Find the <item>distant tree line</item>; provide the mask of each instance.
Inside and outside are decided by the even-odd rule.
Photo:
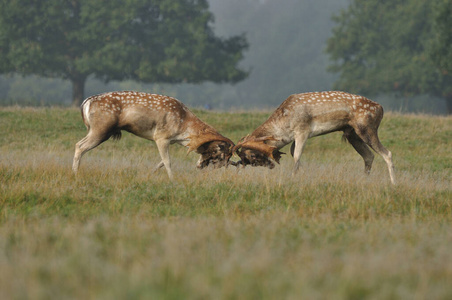
[[[65,80],[42,81],[39,76],[47,76],[74,81],[68,71],[79,71],[86,83],[83,87],[91,94],[107,90],[134,89],[165,93],[178,97],[189,105],[200,106],[207,104],[216,108],[273,108],[290,94],[310,91],[338,89],[362,94],[378,101],[392,109],[397,109],[400,103],[412,110],[440,112],[446,98],[450,114],[452,88],[451,79],[452,45],[451,0],[327,0],[323,1],[301,0],[262,1],[258,0],[156,0],[104,1],[94,0],[56,1],[12,1],[0,0],[0,74],[0,95],[7,93],[10,98],[33,98],[45,102],[50,98],[63,102],[70,88]],[[44,38],[54,43],[54,48],[42,48]],[[80,13],[64,6],[78,4],[81,8]],[[37,74],[22,79],[15,74]],[[58,45],[71,52],[60,54]],[[80,17],[78,22],[73,22],[77,13]]]

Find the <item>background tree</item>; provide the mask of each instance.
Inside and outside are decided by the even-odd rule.
[[[0,73],[36,74],[41,76],[67,79],[71,81],[73,88],[73,104],[78,104],[84,99],[84,88],[87,77],[93,75],[105,81],[130,79],[145,82],[167,82],[171,83],[186,82],[198,83],[207,80],[215,82],[236,82],[245,78],[248,74],[237,66],[248,44],[242,35],[224,39],[215,36],[211,27],[213,19],[206,0],[113,0],[109,1],[95,0],[74,0],[70,1],[54,0],[39,1],[19,0],[14,1],[0,0]]]
[[[431,58],[430,50],[435,29],[433,23],[437,1],[411,0],[354,0],[347,9],[334,17],[337,26],[333,29],[333,36],[328,39],[326,51],[334,62],[328,70],[341,74],[334,88],[371,95],[395,92],[403,96],[426,94],[446,98],[450,114],[452,110],[452,101],[451,95],[452,79],[451,74],[440,70]],[[450,18],[450,13],[446,18]]]

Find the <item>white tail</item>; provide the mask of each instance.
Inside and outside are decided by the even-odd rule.
[[[293,141],[290,150],[295,162],[293,173],[298,170],[303,149],[308,138],[336,131],[344,131],[344,136],[362,157],[365,164],[365,172],[370,173],[374,156],[369,147],[382,156],[388,165],[391,182],[395,185],[394,166],[392,160],[392,154],[380,143],[377,131],[383,116],[383,108],[379,104],[364,97],[343,92],[314,92],[291,95],[283,102],[269,118],[250,135],[244,138],[234,147],[233,152],[237,152],[241,159],[240,164],[244,165],[275,167],[274,161],[279,162],[282,153],[278,150]]]
[[[197,164],[197,168],[203,168],[211,164],[216,167],[227,166],[232,153],[233,142],[220,134],[212,127],[198,119],[182,102],[170,97],[161,95],[135,92],[112,92],[89,97],[81,104],[82,118],[88,130],[88,134],[76,144],[72,170],[77,173],[80,164],[80,160],[84,153],[96,147],[111,137],[118,139],[121,137],[121,130],[125,130],[145,139],[154,140],[157,145],[162,161],[156,166],[155,170],[165,166],[169,177],[173,178],[169,154],[169,144],[178,143],[189,148],[188,152],[196,150],[201,156]]]

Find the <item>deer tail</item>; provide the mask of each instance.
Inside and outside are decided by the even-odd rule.
[[[121,134],[121,130],[118,130],[114,132],[111,136],[112,140],[120,140],[122,135]]]
[[[90,105],[91,103],[90,98],[86,98],[80,106],[82,118],[83,121],[88,130],[89,130],[90,126],[89,117]]]

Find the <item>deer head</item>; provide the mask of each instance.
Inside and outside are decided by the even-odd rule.
[[[240,140],[238,144],[233,148],[233,153],[237,153],[241,160],[237,163],[244,166],[248,165],[255,166],[263,166],[272,169],[275,167],[275,162],[279,164],[280,159],[282,154],[285,153],[279,151],[276,146],[272,146],[266,143],[268,141],[272,141],[277,140],[270,136],[263,137],[257,138],[253,136],[248,135]]]
[[[233,142],[227,138],[214,134],[205,133],[197,136],[191,136],[190,140],[188,152],[195,151],[201,155],[197,163],[197,168],[202,169],[210,165],[211,165],[215,168],[226,167],[230,164],[234,163],[229,161],[232,155],[232,150],[234,146]]]

